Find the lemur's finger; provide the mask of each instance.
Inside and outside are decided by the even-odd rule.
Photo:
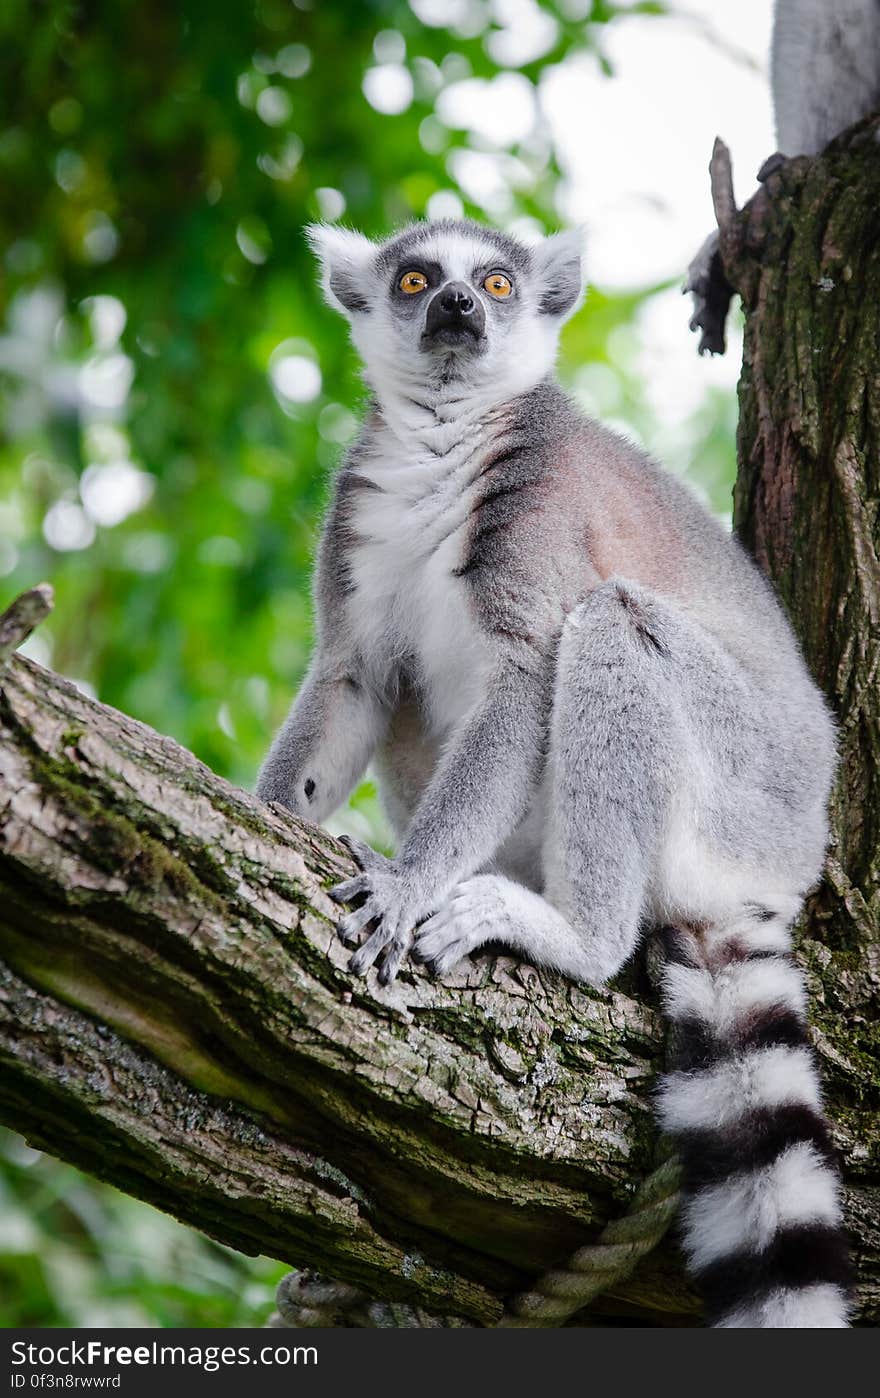
[[[481,945],[485,939],[485,931],[478,926],[469,926],[461,917],[456,915],[455,905],[467,901],[461,897],[454,897],[423,924],[413,949],[413,958],[426,965],[434,975],[443,974],[451,970],[471,952]]]
[[[337,932],[344,944],[353,945],[364,928],[379,915],[369,899],[365,904],[350,913],[340,920],[337,926]]]
[[[384,923],[380,925],[352,956],[349,963],[349,969],[356,975],[364,975],[369,968],[373,965],[378,955],[388,944],[394,934],[385,928]]]
[[[415,942],[413,953],[415,959],[422,962],[429,962],[445,947],[454,935],[454,918],[448,914],[446,908],[443,908],[423,923]]]
[[[328,889],[328,896],[334,901],[341,904],[348,903],[361,894],[368,891],[368,879],[363,873],[351,879],[344,881]]]
[[[413,958],[426,966],[433,976],[438,976],[450,971],[466,957],[471,948],[466,939],[457,937],[449,930],[443,937],[435,933],[432,940],[425,944],[424,939],[420,939],[413,950]]]
[[[347,834],[339,836],[341,842],[348,850],[358,865],[363,869],[373,866],[382,861],[383,857],[374,850],[367,843]]]
[[[406,951],[406,945],[397,938],[387,950],[383,963],[378,973],[378,978],[381,984],[386,985],[391,984],[396,978]]]
[[[450,942],[434,957],[431,963],[431,968],[436,975],[444,975],[453,970],[459,963],[465,959],[471,949],[466,939],[461,939]]]

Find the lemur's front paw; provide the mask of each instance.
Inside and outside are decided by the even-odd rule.
[[[490,941],[503,938],[505,904],[495,891],[495,879],[485,875],[472,878],[458,885],[440,909],[421,926],[413,952],[415,960],[428,964],[435,974],[443,974],[450,971],[466,956]]]
[[[413,945],[413,927],[425,910],[418,892],[412,881],[394,861],[378,853],[365,843],[348,836],[341,839],[363,872],[329,890],[330,895],[336,902],[349,903],[358,898],[364,899],[356,909],[343,917],[338,925],[339,938],[348,946],[356,944],[359,935],[374,922],[377,926],[352,956],[349,965],[354,974],[363,975],[384,952],[379,978],[383,984],[390,984],[396,977],[402,962]]]

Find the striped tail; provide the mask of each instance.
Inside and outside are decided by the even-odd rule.
[[[728,925],[697,930],[665,929],[664,1004],[675,1033],[677,1062],[659,1089],[659,1121],[678,1146],[684,1169],[682,1225],[685,1254],[705,1299],[710,1323],[719,1327],[762,1328],[846,1328],[853,1283],[848,1249],[842,1229],[838,1166],[822,1106],[817,1068],[808,1042],[804,983],[793,960],[786,918],[754,907]]]

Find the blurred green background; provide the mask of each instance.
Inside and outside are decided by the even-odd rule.
[[[460,152],[487,150],[484,137],[440,121],[435,106],[446,86],[470,77],[492,79],[502,70],[506,7],[485,0],[241,1],[5,0],[0,17],[0,603],[45,577],[56,586],[56,611],[28,645],[29,652],[109,703],[176,737],[219,773],[247,786],[306,665],[310,643],[309,574],[314,535],[330,472],[354,432],[362,390],[344,326],[321,302],[301,228],[314,218],[338,219],[377,236],[414,217],[457,212],[532,231],[557,227],[559,173],[552,133],[540,127],[489,149],[505,185],[481,206],[459,186]],[[0,1324],[262,1324],[282,1265],[240,1257],[5,1135],[0,1138]],[[605,410],[651,446],[659,433],[638,371],[640,310],[664,287],[643,286],[615,293],[596,287],[564,335],[562,376],[589,409]],[[536,54],[517,68],[536,88],[548,67],[587,47],[603,61],[603,39],[621,11],[665,16],[662,4],[530,0],[545,21]],[[689,467],[719,513],[729,508],[736,403],[731,392],[705,392],[688,422]],[[366,781],[339,822],[383,839],[374,788]]]

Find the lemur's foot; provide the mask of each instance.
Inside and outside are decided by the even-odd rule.
[[[691,293],[693,300],[693,313],[688,327],[693,331],[702,331],[698,349],[700,353],[723,354],[726,346],[725,335],[726,319],[733,294],[733,290],[724,273],[719,250],[719,236],[717,230],[706,239],[689,267],[684,291]]]
[[[350,959],[349,967],[354,974],[364,975],[383,953],[379,975],[380,983],[389,984],[394,980],[413,943],[413,927],[425,911],[422,898],[411,877],[392,860],[373,850],[367,843],[343,835],[340,840],[349,850],[362,872],[352,879],[343,882],[328,891],[336,902],[349,903],[356,899],[364,899],[357,908],[343,917],[338,925],[338,936],[348,946],[355,946],[361,933],[375,923],[375,928]]]
[[[437,975],[449,972],[466,956],[490,941],[503,938],[506,903],[496,890],[496,879],[489,874],[471,878],[458,885],[444,904],[420,927],[413,953],[415,959],[427,964]]]

